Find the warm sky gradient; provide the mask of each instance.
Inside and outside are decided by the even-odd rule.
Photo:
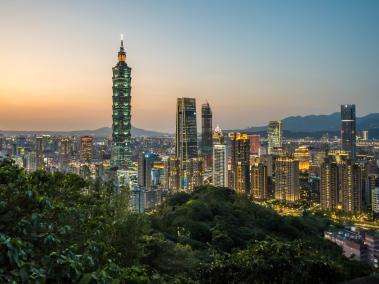
[[[269,119],[279,119],[289,115],[326,114],[337,111],[340,103],[356,103],[359,116],[372,112],[379,112],[379,1],[316,0],[238,1],[171,0],[159,1],[34,1],[0,0],[0,130],[59,130],[92,129],[111,125],[111,68],[116,62],[116,55],[119,45],[119,34],[124,32],[129,64],[132,68],[132,124],[147,129],[174,132],[176,97],[187,96],[197,98],[198,107],[207,99],[214,112],[214,123],[225,129],[265,124]]]

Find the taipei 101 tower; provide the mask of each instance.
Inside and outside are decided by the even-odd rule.
[[[123,37],[121,34],[121,45],[118,54],[118,63],[112,68],[113,74],[112,80],[113,82],[113,97],[112,95],[113,102],[112,109],[113,113],[112,118],[113,123],[112,126],[112,137],[113,141],[112,148],[112,156],[111,158],[112,166],[121,169],[127,168],[131,161],[131,152],[130,148],[131,134],[131,69],[126,62],[126,54],[124,48]]]

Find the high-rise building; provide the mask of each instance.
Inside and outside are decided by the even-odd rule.
[[[372,204],[371,206],[374,219],[375,219],[379,218],[379,179],[376,179],[376,185],[374,189],[372,191],[372,195],[371,200]]]
[[[92,162],[93,150],[93,137],[88,136],[84,136],[80,138],[80,159],[82,163],[90,163]]]
[[[362,204],[362,170],[360,166],[351,160],[347,160],[339,165],[339,171],[340,185],[342,196],[342,210],[346,212],[353,213],[357,213],[361,212]]]
[[[254,133],[256,134],[253,134],[249,135],[250,141],[250,154],[253,155],[259,155],[260,153],[261,142],[260,141],[260,134]]]
[[[36,159],[37,159],[36,163],[37,169],[44,169],[44,161],[43,144],[43,137],[36,137],[35,145]]]
[[[231,142],[231,184],[229,184],[234,190],[240,193],[244,193],[248,194],[250,189],[250,141],[247,134],[235,133],[229,133],[229,137]]]
[[[180,163],[178,158],[174,157],[170,157],[163,159],[164,167],[164,172],[163,185],[164,189],[166,189],[171,192],[175,192],[179,190],[180,188]]]
[[[152,184],[152,170],[154,161],[159,157],[155,154],[151,153],[146,153],[142,152],[139,156],[138,163],[138,186],[143,187],[147,190],[151,190]]]
[[[356,151],[356,110],[355,105],[341,105],[341,142],[342,150],[350,152],[351,156],[354,160],[355,157]]]
[[[198,154],[197,136],[196,107],[196,100],[193,98],[178,98],[177,101],[176,126],[176,155],[179,159],[182,164],[187,160],[192,158],[196,158]]]
[[[350,158],[350,152],[344,151],[336,151],[330,153],[321,166],[320,180],[321,184],[320,189],[320,199],[321,207],[326,210],[332,210],[339,208],[348,213],[359,213],[362,209],[362,186],[363,182],[362,175],[362,169],[360,165]]]
[[[267,198],[268,196],[268,184],[267,186],[268,179],[267,172],[267,168],[264,164],[260,163],[255,163],[257,164],[252,165],[251,170],[252,190],[252,194],[254,198],[262,200]]]
[[[270,121],[267,129],[268,141],[268,154],[274,154],[275,152],[275,148],[281,148],[282,146],[282,136],[283,128],[282,121]]]
[[[320,190],[320,200],[321,208],[325,210],[332,210],[336,209],[338,204],[339,188],[339,172],[337,163],[329,157],[324,160],[321,166],[320,177],[320,183],[321,181]]]
[[[113,102],[112,109],[113,113],[112,118],[113,121],[112,126],[113,133],[112,134],[113,143],[112,148],[112,166],[119,168],[125,168],[130,165],[131,159],[130,141],[131,139],[131,69],[126,62],[126,55],[123,43],[123,39],[121,39],[121,46],[118,55],[118,62],[115,67],[112,68],[113,74],[112,80],[113,82]]]
[[[197,158],[198,154],[197,134],[196,109],[196,100],[193,98],[178,98],[177,101],[176,124],[176,157],[180,160],[181,181],[181,185],[185,185],[186,183],[185,179],[188,174],[186,171],[187,162],[193,158]]]
[[[208,102],[202,105],[202,114],[201,112],[202,120],[202,131],[201,148],[202,154],[207,155],[211,155],[212,153],[212,112]]]
[[[218,125],[214,131],[213,138],[213,156],[212,179],[212,185],[220,187],[228,187],[228,175],[227,152],[227,146],[224,140],[224,136],[220,127]]]
[[[59,141],[59,164],[61,168],[61,170],[66,166],[70,158],[71,150],[71,143],[70,139],[66,138],[64,138]]]
[[[299,173],[299,168],[298,163],[295,159],[288,157],[280,156],[275,161],[275,198],[279,200],[292,202],[296,201],[300,199]]]
[[[203,185],[204,162],[202,158],[192,158],[185,161],[185,169],[182,173],[181,184],[181,189],[188,191],[191,191],[200,186]]]

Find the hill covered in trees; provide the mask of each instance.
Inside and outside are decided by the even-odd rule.
[[[177,193],[155,211],[148,214],[139,214],[128,211],[128,191],[115,192],[111,184],[86,181],[75,175],[51,174],[41,171],[28,174],[8,160],[0,164],[0,282],[97,283],[270,283],[334,283],[370,274],[374,271],[369,267],[343,257],[338,247],[322,239],[322,232],[329,225],[329,221],[319,216],[289,217],[279,216],[273,211],[250,202],[247,198],[238,195],[227,188],[203,187],[191,193]]]

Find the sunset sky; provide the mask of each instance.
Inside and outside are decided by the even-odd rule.
[[[112,85],[111,68],[116,64],[121,32],[124,34],[129,65],[132,69],[132,125],[151,130],[174,132],[176,97],[196,97],[199,115],[201,104],[207,100],[211,104],[215,123],[225,129],[264,125],[270,120],[283,118],[290,115],[327,114],[338,111],[340,103],[356,103],[359,117],[371,112],[379,112],[379,1],[312,0],[242,1],[201,0],[101,1],[32,1],[0,0],[0,130],[65,130],[94,129],[111,125]]]

